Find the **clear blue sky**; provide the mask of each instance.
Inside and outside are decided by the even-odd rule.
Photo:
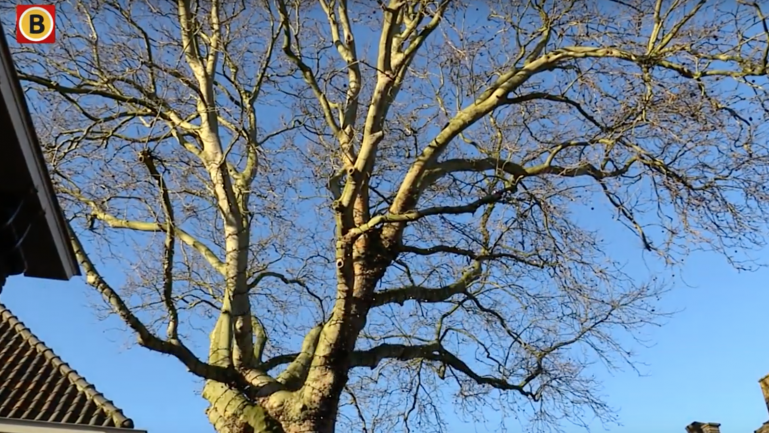
[[[631,371],[612,376],[600,369],[594,373],[603,380],[605,398],[618,412],[621,426],[607,426],[607,431],[615,433],[658,432],[682,432],[691,421],[721,422],[723,433],[754,432],[768,417],[757,380],[769,371],[768,271],[764,269],[751,273],[737,273],[720,257],[697,253],[689,258],[675,280],[675,288],[661,303],[662,310],[682,310],[663,327],[649,329],[646,337],[656,345],[639,351],[641,377]],[[14,277],[9,280],[0,299],[7,306],[59,355],[133,419],[137,427],[155,433],[212,433],[204,412],[207,403],[198,395],[202,385],[176,360],[133,346],[133,338],[116,318],[99,321],[90,306],[101,301],[92,290],[79,279],[64,283]],[[606,230],[606,238],[614,240],[611,246],[616,257],[643,275],[648,272],[638,242],[616,223]],[[487,429],[458,421],[450,423],[450,433],[462,433]],[[122,279],[122,269],[102,267],[106,278],[113,281]],[[769,259],[766,248],[752,256],[766,264]],[[522,430],[515,419],[507,422],[510,432]],[[580,428],[564,425],[567,432],[579,432]],[[593,424],[590,431],[605,431],[601,425]]]

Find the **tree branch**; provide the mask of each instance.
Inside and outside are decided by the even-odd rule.
[[[179,116],[168,107],[161,107],[154,101],[150,101],[146,99],[127,96],[91,86],[74,87],[66,86],[57,83],[50,79],[32,75],[18,71],[19,80],[37,84],[62,95],[95,95],[121,103],[140,106],[150,110],[152,114],[177,126],[189,131],[195,131],[197,127]]]
[[[291,43],[292,34],[289,14],[284,0],[277,0],[280,19],[284,34],[284,39],[282,47],[284,53],[290,60],[300,71],[305,81],[311,89],[321,106],[322,111],[327,124],[335,136],[340,132],[340,127],[335,120],[331,105],[326,95],[321,89],[311,68],[301,59],[300,54],[293,51]]]
[[[265,369],[261,367],[263,358],[264,351],[268,338],[265,328],[261,322],[256,316],[252,315],[252,329],[254,333],[254,358],[255,368],[263,369],[263,371],[269,371],[269,369]]]
[[[557,95],[544,92],[534,92],[514,97],[501,98],[501,105],[513,105],[536,100],[542,100],[565,103],[575,108],[584,118],[597,127],[600,131],[604,132],[608,129],[603,125],[593,116],[585,110],[581,104],[574,100],[563,95]]]
[[[205,86],[200,81],[205,71],[203,60],[201,57],[196,37],[196,32],[194,28],[194,21],[191,13],[189,0],[177,0],[178,14],[178,19],[180,26],[181,37],[183,46],[183,50],[186,59],[197,79],[198,79],[201,91],[205,92]]]
[[[439,4],[432,18],[417,34],[405,49],[397,57],[394,63],[394,68],[400,77],[399,82],[401,82],[406,71],[409,67],[416,54],[430,35],[437,29],[451,1],[452,0],[442,0]],[[424,10],[421,3],[418,15],[420,16],[414,18],[412,25],[405,28],[404,33],[398,36],[399,39],[403,40],[413,33],[417,26],[424,16]]]
[[[451,141],[470,126],[502,104],[508,104],[506,95],[518,88],[532,76],[544,70],[552,69],[565,60],[585,58],[611,58],[628,61],[641,66],[656,66],[674,71],[683,77],[693,79],[709,76],[718,76],[739,78],[750,76],[762,76],[768,74],[768,64],[739,62],[740,70],[717,69],[698,71],[693,71],[682,65],[658,56],[639,55],[613,47],[587,47],[575,46],[562,48],[546,53],[522,67],[514,68],[499,76],[497,80],[472,103],[457,113],[422,152],[412,165],[403,180],[389,210],[394,214],[399,214],[413,207],[419,198],[419,184],[425,171],[431,169]]]
[[[659,57],[635,54],[628,51],[615,48],[587,47],[576,46],[563,48],[553,52],[554,55],[565,56],[573,59],[584,58],[611,58],[628,61],[641,66],[655,66],[674,71],[684,78],[693,79],[716,76],[738,78],[756,76],[763,76],[768,74],[768,66],[759,62],[753,64],[746,62],[739,62],[740,70],[712,69],[694,71],[683,65]]]
[[[482,262],[491,260],[508,259],[531,266],[539,268],[552,265],[551,263],[543,262],[534,262],[526,257],[533,254],[491,253],[477,253],[471,250],[447,245],[436,245],[428,247],[419,247],[408,245],[401,245],[399,249],[401,253],[409,253],[424,256],[428,256],[438,254],[446,254],[462,256],[472,260]]]
[[[354,127],[358,116],[359,102],[358,98],[361,88],[361,72],[355,42],[355,35],[352,29],[348,9],[347,0],[341,0],[328,3],[324,1],[319,2],[327,17],[332,37],[332,41],[342,59],[345,63],[348,73],[348,82],[345,105],[340,121],[340,130]],[[352,160],[352,149],[345,149],[348,156]],[[338,3],[336,12],[332,7],[333,3]],[[347,130],[348,134],[352,131]]]
[[[463,205],[449,206],[437,206],[419,210],[408,211],[401,214],[390,214],[378,215],[372,218],[366,223],[358,226],[347,233],[346,238],[350,239],[354,239],[384,224],[393,223],[404,223],[413,222],[430,216],[441,215],[453,215],[472,214],[482,207],[486,205],[498,202],[504,198],[507,194],[515,191],[518,187],[518,183],[482,197],[472,202]]]
[[[439,362],[461,373],[481,385],[487,385],[500,390],[515,391],[535,401],[539,400],[539,394],[527,390],[528,385],[543,373],[542,367],[538,367],[518,383],[511,383],[503,379],[481,375],[472,370],[464,361],[444,348],[439,342],[422,345],[382,344],[368,350],[353,352],[351,361],[352,367],[368,367],[372,369],[376,368],[380,362],[386,359],[396,359],[402,361],[421,359]]]
[[[544,55],[520,68],[514,68],[501,76],[473,102],[458,112],[425,148],[411,166],[400,185],[395,198],[389,209],[391,213],[399,214],[413,208],[419,200],[421,180],[425,172],[433,167],[453,139],[479,120],[503,104],[507,95],[522,85],[532,76],[543,70],[551,69],[569,56],[565,53],[555,52]]]
[[[139,156],[140,162],[144,163],[151,176],[156,183],[160,191],[162,206],[165,216],[165,233],[166,235],[164,243],[165,250],[163,262],[163,279],[162,298],[169,315],[169,321],[167,331],[167,336],[170,341],[174,341],[178,340],[178,312],[173,299],[173,285],[174,281],[173,276],[175,245],[175,221],[172,203],[165,180],[155,166],[154,157],[149,150],[143,150]]]
[[[164,232],[167,228],[161,223],[120,219],[104,211],[93,202],[83,197],[82,201],[88,204],[91,209],[91,215],[95,218],[103,222],[112,228],[125,229],[148,232]],[[194,249],[203,256],[210,265],[218,272],[223,275],[225,274],[225,265],[216,255],[212,250],[196,238],[177,226],[174,226],[175,235],[184,243]]]
[[[237,375],[232,370],[205,363],[199,359],[179,340],[163,340],[156,336],[135,316],[117,293],[103,278],[85,252],[81,243],[70,227],[71,241],[77,260],[84,272],[87,284],[95,288],[118,316],[136,333],[138,342],[141,346],[157,352],[173,356],[179,360],[194,374],[199,377],[224,383],[238,383]]]
[[[303,288],[318,304],[323,318],[326,318],[326,309],[323,300],[315,293],[314,293],[306,283],[300,279],[296,278],[290,278],[280,273],[272,271],[263,271],[254,276],[251,282],[248,283],[248,289],[250,290],[258,286],[263,279],[268,278],[275,278],[287,285],[297,285]]]
[[[584,163],[571,167],[564,167],[552,164],[552,160],[556,153],[565,147],[592,144],[588,142],[567,142],[559,145],[551,152],[551,156],[542,164],[530,167],[525,167],[516,163],[495,158],[465,159],[451,159],[443,161],[435,165],[425,173],[424,178],[420,185],[421,190],[433,184],[439,179],[447,174],[459,172],[480,172],[496,170],[506,173],[516,178],[523,178],[541,175],[556,175],[566,177],[588,176],[598,180],[625,175],[637,160],[636,156],[629,158],[623,166],[614,170],[602,170],[589,163]]]
[[[277,376],[276,381],[283,383],[288,390],[295,390],[300,388],[304,382],[309,370],[323,327],[323,325],[317,325],[306,334],[301,347],[301,351],[293,360],[285,370]]]
[[[375,293],[372,303],[372,308],[394,303],[401,305],[408,300],[412,300],[423,303],[436,303],[443,302],[458,294],[465,293],[470,285],[477,281],[481,275],[482,267],[480,262],[474,262],[470,268],[464,272],[462,276],[456,281],[446,286],[438,288],[428,288],[420,286],[409,286],[396,289],[387,290]]]

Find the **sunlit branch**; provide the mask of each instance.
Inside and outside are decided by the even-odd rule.
[[[287,368],[276,377],[277,381],[284,384],[288,390],[297,389],[302,386],[308,374],[315,351],[318,344],[322,329],[322,325],[318,325],[309,331],[306,335],[303,341],[301,351],[288,366]]]
[[[155,222],[131,220],[118,218],[111,214],[104,211],[94,202],[83,197],[78,194],[73,194],[79,200],[88,205],[90,209],[91,216],[103,222],[112,228],[134,230],[142,232],[165,232],[166,228],[163,224]],[[184,243],[201,254],[212,267],[220,273],[224,275],[224,264],[211,249],[201,242],[195,237],[177,226],[174,226],[175,235]]]
[[[476,262],[467,270],[463,274],[458,280],[446,286],[437,288],[431,288],[420,286],[410,286],[382,291],[375,293],[372,303],[372,307],[382,306],[387,304],[394,303],[401,305],[405,302],[411,300],[423,303],[435,303],[444,302],[456,295],[466,292],[471,285],[481,276],[482,268],[480,263]]]
[[[467,159],[450,159],[440,162],[427,171],[424,179],[421,183],[421,188],[426,188],[447,174],[459,172],[474,172],[499,171],[510,175],[515,178],[523,178],[541,175],[555,175],[565,177],[589,176],[597,180],[620,176],[628,172],[632,165],[637,161],[636,157],[629,158],[624,165],[615,170],[602,170],[587,162],[573,167],[563,167],[552,164],[552,158],[564,147],[591,144],[586,142],[569,142],[556,147],[551,153],[551,157],[542,164],[536,166],[526,167],[516,163],[495,158]]]

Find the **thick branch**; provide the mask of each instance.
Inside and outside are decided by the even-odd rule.
[[[210,0],[210,24],[212,32],[209,42],[209,47],[206,60],[206,75],[209,77],[213,77],[215,73],[218,57],[221,50],[220,41],[222,34],[221,22],[219,12],[220,0]]]
[[[527,81],[530,77],[543,70],[551,69],[569,56],[565,53],[554,53],[544,55],[521,68],[514,69],[500,76],[498,80],[484,92],[472,103],[458,112],[420,154],[410,168],[399,187],[397,194],[390,208],[390,213],[399,214],[413,208],[419,199],[421,181],[425,171],[433,167],[452,140],[480,119],[487,115],[500,106],[506,104],[506,96]]]
[[[319,339],[323,325],[318,325],[311,329],[305,337],[302,344],[301,351],[283,372],[278,375],[277,381],[284,384],[288,390],[295,390],[300,388],[304,382],[309,370]]]
[[[641,66],[655,66],[674,71],[684,78],[694,79],[716,76],[738,78],[757,76],[764,76],[768,74],[768,65],[758,61],[754,63],[746,62],[736,62],[740,68],[736,70],[722,69],[711,69],[694,71],[683,65],[659,57],[636,54],[616,48],[584,47],[567,47],[554,51],[553,55],[564,55],[570,58],[611,58],[629,61]]]
[[[200,78],[205,72],[203,61],[200,55],[200,51],[197,43],[195,25],[192,15],[190,1],[188,0],[177,0],[178,12],[178,18],[180,25],[181,36],[183,45],[183,50],[186,59],[189,65],[200,82]],[[205,91],[203,86],[201,86],[201,91]]]
[[[268,339],[266,331],[262,323],[257,317],[252,315],[252,328],[254,335],[254,358],[255,368],[259,368],[262,362],[264,350]],[[269,369],[264,369],[264,371],[269,371]]]
[[[600,169],[589,163],[585,163],[572,167],[564,167],[552,165],[552,157],[544,163],[536,166],[526,167],[516,163],[495,158],[465,159],[451,159],[440,162],[426,172],[423,180],[420,184],[421,189],[426,188],[447,174],[461,172],[482,172],[496,170],[506,173],[516,178],[523,178],[541,175],[555,175],[567,177],[589,176],[597,180],[620,176],[626,173],[637,160],[635,157],[630,158],[621,168],[609,171]],[[559,146],[550,154],[554,156],[557,151],[567,146],[590,144],[586,142],[568,142]]]
[[[380,36],[378,52],[377,67],[379,73],[392,74],[393,46],[393,41],[397,34],[401,21],[399,20],[400,10],[405,6],[405,2],[401,0],[391,0],[387,6],[383,7],[383,24]]]
[[[481,275],[482,268],[480,262],[475,262],[458,280],[446,286],[438,288],[428,288],[420,286],[409,286],[396,289],[392,289],[380,292],[374,294],[374,298],[372,303],[372,307],[376,307],[391,303],[396,303],[400,305],[409,300],[414,300],[418,302],[433,303],[443,302],[458,294],[465,293],[470,285],[476,281]]]
[[[403,51],[397,58],[393,65],[400,78],[398,81],[400,82],[415,56],[426,40],[438,27],[451,1],[452,0],[443,0],[438,6],[432,18],[417,34]],[[424,15],[424,11],[421,6],[418,16],[407,27],[402,35],[399,35],[399,40],[409,36],[414,31]]]
[[[346,0],[328,3],[322,0],[320,3],[328,19],[333,43],[346,65],[348,73],[348,82],[345,105],[339,127],[349,135],[353,132],[345,129],[354,127],[358,116],[358,108],[359,104],[358,97],[362,86],[360,64],[358,60],[354,34],[352,28]],[[352,149],[345,149],[352,162]],[[336,13],[333,7],[333,3],[337,3]]]
[[[439,362],[463,374],[481,385],[487,385],[500,390],[515,391],[536,401],[540,398],[537,394],[527,390],[527,386],[542,373],[542,368],[537,368],[521,381],[515,384],[499,378],[481,375],[472,370],[465,362],[444,348],[441,344],[437,343],[422,345],[382,344],[371,349],[352,353],[352,367],[364,367],[375,368],[383,359],[397,359],[403,361],[421,359]]]

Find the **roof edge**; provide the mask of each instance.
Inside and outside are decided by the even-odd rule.
[[[48,361],[57,369],[80,391],[102,408],[113,420],[116,425],[120,426],[124,429],[133,429],[134,425],[133,420],[125,416],[120,408],[117,407],[101,393],[96,390],[95,386],[87,381],[84,377],[80,375],[65,362],[61,358],[56,355],[52,349],[34,335],[4,304],[0,303],[0,318],[5,319],[12,329],[13,329]],[[71,424],[79,426],[83,424]]]
[[[88,432],[99,433],[147,433],[147,430],[140,430],[112,427],[84,425],[63,424],[45,421],[22,420],[18,419],[0,417],[0,426],[3,432],[8,431],[11,433],[26,433],[30,432],[41,433],[84,433]]]
[[[0,83],[2,87],[8,86],[10,94],[2,98],[13,102],[7,107],[12,119],[14,111],[20,118],[21,130],[15,132],[35,185],[38,190],[36,194],[41,205],[46,212],[44,217],[51,231],[68,281],[71,277],[81,275],[79,267],[70,240],[70,234],[55,192],[34,125],[32,121],[23,89],[17,76],[13,59],[2,25],[0,25],[0,66],[8,78],[8,83]]]

